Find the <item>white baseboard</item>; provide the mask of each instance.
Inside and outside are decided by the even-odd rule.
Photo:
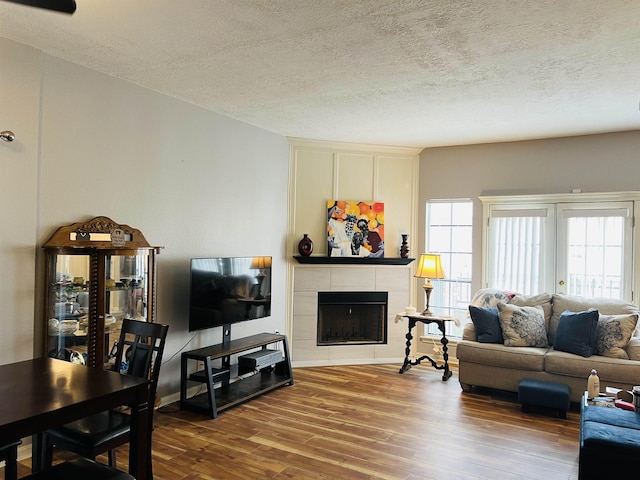
[[[292,361],[292,368],[316,367],[329,366],[355,365],[378,364],[398,364],[398,367],[402,365],[404,359],[396,357],[397,358],[387,358],[365,359],[347,359],[325,360],[301,361]]]

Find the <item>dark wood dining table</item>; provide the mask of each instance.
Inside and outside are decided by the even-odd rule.
[[[147,381],[133,376],[122,375],[99,368],[83,366],[60,360],[43,357],[0,366],[0,444],[7,444],[33,435],[32,453],[32,467],[35,472],[41,469],[43,454],[42,433],[48,429],[96,413],[123,405],[130,405],[132,414],[129,452],[129,472],[138,480],[152,480],[151,457],[151,426],[146,403],[148,395]]]

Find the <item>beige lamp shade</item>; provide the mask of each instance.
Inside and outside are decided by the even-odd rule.
[[[419,278],[436,279],[443,279],[445,276],[441,262],[441,258],[439,254],[421,254],[416,272],[415,277]]]
[[[272,263],[272,257],[270,256],[265,256],[261,257],[253,257],[252,262],[250,266],[251,269],[257,269],[270,268]]]

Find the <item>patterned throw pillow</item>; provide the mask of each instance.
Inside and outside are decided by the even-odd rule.
[[[548,347],[548,342],[544,315],[542,307],[538,306],[533,307],[527,306],[522,307],[499,302],[497,306],[499,313],[499,318],[503,334],[505,346],[513,346]]]
[[[630,341],[634,331],[638,322],[638,314],[629,314],[625,315],[600,315],[597,328],[596,354],[614,358],[626,359],[630,358],[625,350]]]

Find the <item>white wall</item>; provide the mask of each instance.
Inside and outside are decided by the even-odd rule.
[[[189,258],[209,256],[273,255],[274,293],[271,318],[234,325],[232,338],[285,328],[285,236],[287,228],[287,199],[289,146],[285,138],[159,94],[0,39],[2,82],[14,87],[16,98],[10,105],[1,104],[0,129],[14,129],[18,139],[9,159],[5,158],[6,144],[0,145],[2,164],[22,165],[2,172],[0,192],[8,186],[21,200],[8,209],[3,199],[2,224],[21,227],[14,246],[7,242],[3,231],[0,259],[2,266],[26,259],[13,269],[21,282],[6,281],[0,284],[0,298],[9,299],[11,315],[3,309],[3,331],[16,331],[19,338],[0,336],[3,363],[41,354],[42,346],[42,283],[43,257],[40,247],[57,227],[103,215],[141,230],[151,244],[165,247],[158,258],[158,321],[171,325],[158,395],[178,392],[180,351],[220,341],[221,328],[195,334],[187,332]],[[5,77],[5,72],[28,71],[36,84],[26,86],[19,78]],[[34,276],[33,250],[37,253],[37,268]]]
[[[34,296],[35,242],[37,215],[37,184],[39,137],[38,125],[40,110],[39,100],[41,55],[37,51],[13,42],[0,40],[0,131],[9,130],[14,132],[16,139],[11,143],[0,141],[0,271],[2,278],[0,285],[0,303],[2,307],[0,317],[0,364],[32,358],[34,325]]]
[[[519,142],[425,149],[420,156],[419,227],[420,245],[424,245],[425,213],[425,203],[431,199],[469,198],[474,201],[473,266],[472,290],[479,288],[481,280],[481,266],[482,206],[477,197],[481,195],[569,193],[575,188],[585,192],[640,191],[640,163],[637,156],[640,151],[640,131],[617,133]]]

